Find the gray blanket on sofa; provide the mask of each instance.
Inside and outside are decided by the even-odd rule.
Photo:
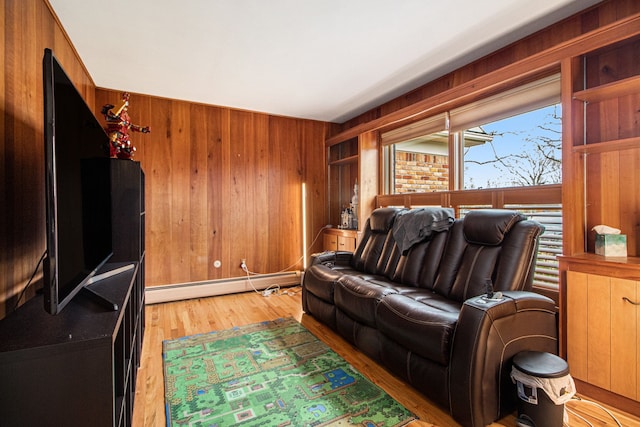
[[[392,234],[402,254],[406,254],[413,245],[422,241],[430,237],[432,233],[446,230],[454,223],[454,212],[452,208],[430,207],[412,209],[401,213],[396,218],[392,230]]]

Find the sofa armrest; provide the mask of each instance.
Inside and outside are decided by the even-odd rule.
[[[353,254],[352,252],[344,251],[324,251],[326,252],[315,253],[310,256],[310,266],[318,264],[346,266],[350,265]]]
[[[449,400],[451,404],[451,412],[461,424],[472,426],[484,426],[514,410],[517,402],[515,387],[509,377],[513,356],[523,350],[541,351],[556,354],[558,349],[556,308],[553,300],[539,294],[523,291],[504,291],[501,300],[491,300],[481,297],[473,297],[465,302],[460,313],[455,332],[449,369],[450,380]]]

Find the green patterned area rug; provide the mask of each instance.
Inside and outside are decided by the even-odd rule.
[[[363,376],[294,319],[287,318],[177,339],[164,341],[163,348],[167,426],[229,426],[233,425],[252,426],[344,426],[351,425],[373,427],[402,426],[415,419],[414,415]]]

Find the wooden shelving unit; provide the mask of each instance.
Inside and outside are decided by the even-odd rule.
[[[640,76],[635,76],[587,89],[574,92],[573,99],[590,103],[602,101],[628,95],[634,93],[640,93]]]
[[[640,147],[640,137],[633,137],[629,138],[606,141],[586,145],[574,146],[572,149],[575,153],[592,154],[610,152],[632,149],[636,149]]]
[[[33,298],[0,322],[0,409],[2,426],[46,425],[65,426],[97,426],[122,427],[131,426],[138,368],[140,364],[145,323],[144,262],[144,176],[139,163],[126,160],[104,159],[110,163],[112,184],[113,262],[107,263],[99,273],[126,266],[133,266],[125,271],[92,284],[91,288],[119,306],[116,311],[109,311],[79,293],[58,315],[52,316],[45,311],[42,294]]]
[[[563,61],[564,90],[571,92],[563,105],[570,119],[563,130],[567,149],[563,161],[569,166],[563,180],[563,208],[566,220],[564,254],[560,259],[560,354],[567,359],[579,392],[640,416],[640,332],[637,327],[640,317],[640,307],[627,302],[621,295],[628,295],[627,300],[640,300],[640,263],[637,200],[635,188],[640,157],[640,62],[628,59],[640,55],[640,36],[630,34],[629,38],[607,46],[595,47],[591,52]],[[627,257],[606,257],[595,254],[595,234],[591,229],[600,223],[620,229],[627,237]]]

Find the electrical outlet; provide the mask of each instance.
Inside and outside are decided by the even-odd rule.
[[[246,264],[246,259],[241,259],[240,267],[243,271],[247,272],[248,270],[248,268]]]

